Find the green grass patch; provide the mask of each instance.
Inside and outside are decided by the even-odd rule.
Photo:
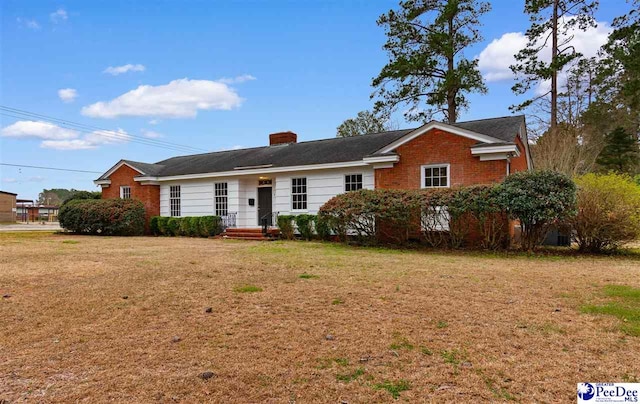
[[[79,244],[79,241],[73,240],[63,240],[62,243],[65,244]]]
[[[437,328],[441,329],[449,327],[448,326],[448,322],[444,321],[438,321],[437,325],[436,323]]]
[[[259,287],[252,285],[246,285],[242,286],[239,286],[234,288],[234,292],[241,293],[248,293],[261,292],[263,289]]]
[[[299,278],[304,279],[316,279],[320,277],[317,275],[305,273],[299,275]]]
[[[344,304],[344,300],[339,298],[337,298],[333,300],[331,304],[334,305],[339,305]]]
[[[357,379],[365,373],[364,368],[360,367],[351,372],[347,373],[341,373],[336,375],[336,378],[338,381],[347,382],[347,383],[353,381]]]
[[[334,362],[340,366],[347,366],[349,365],[349,361],[348,358],[334,358]]]
[[[633,288],[629,286],[623,285],[607,285],[604,289],[605,293],[609,296],[614,297],[618,297],[631,300],[632,301],[636,301],[640,303],[640,288]]]
[[[421,351],[424,355],[431,356],[433,355],[433,351],[427,347],[426,346],[422,346],[420,347]]]
[[[375,384],[374,389],[385,390],[391,394],[394,399],[398,399],[400,395],[403,391],[411,390],[411,384],[407,381],[402,379],[397,381],[385,381],[382,383]]]
[[[604,294],[610,298],[611,300],[603,304],[598,305],[592,304],[585,305],[581,307],[581,312],[586,314],[605,315],[616,317],[622,321],[619,327],[622,332],[630,336],[640,337],[640,288],[635,288],[623,285],[608,285],[604,287]]]
[[[415,348],[414,347],[408,340],[403,338],[398,340],[394,342],[390,345],[390,349],[395,350],[412,350]]]

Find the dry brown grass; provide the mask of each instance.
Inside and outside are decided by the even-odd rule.
[[[580,314],[580,305],[601,300],[604,285],[617,284],[640,287],[640,261],[633,257],[601,258],[498,256],[475,254],[407,252],[343,247],[329,244],[294,242],[261,243],[179,238],[108,238],[53,235],[0,234],[0,295],[11,294],[10,298],[0,298],[0,400],[50,402],[90,401],[143,402],[358,402],[393,401],[391,390],[398,389],[399,401],[431,401],[514,400],[548,402],[575,401],[576,382],[632,380],[640,376],[640,361],[630,359],[640,351],[640,339],[621,333],[618,318]],[[216,373],[209,381],[198,377],[206,370]]]

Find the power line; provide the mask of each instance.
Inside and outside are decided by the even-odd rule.
[[[15,115],[4,113],[2,109],[0,109],[0,115],[20,119],[37,119],[42,122],[52,123],[81,133],[90,134],[103,137],[109,139],[121,141],[126,140],[135,143],[181,152],[191,152],[200,151],[201,149],[190,148],[187,146],[170,146],[155,142],[150,139],[136,138],[131,135],[111,131],[99,130],[83,129],[80,127],[70,127],[70,125],[27,115],[28,116]]]
[[[25,168],[29,168],[49,170],[63,171],[72,172],[88,173],[97,174],[102,174],[102,172],[91,171],[85,170],[70,169],[64,168],[46,167],[40,166],[25,165],[5,163],[0,163],[0,165],[7,166]]]
[[[168,149],[185,152],[194,151],[202,152],[207,150],[203,149],[171,142],[164,141],[142,137],[126,133],[126,134],[91,125],[82,124],[64,119],[57,118],[33,112],[10,107],[2,105],[0,105],[0,111],[4,111],[1,115],[7,116],[19,119],[36,119],[59,125],[79,132],[102,136],[109,139],[120,140],[128,140],[132,142]]]
[[[96,130],[109,133],[112,133],[122,139],[123,135],[122,133],[91,125],[86,124],[82,124],[68,120],[54,117],[33,112],[10,107],[2,105],[0,105],[0,110],[4,110],[9,112],[38,118],[51,121],[69,126],[74,126],[86,129]],[[169,146],[173,146],[201,151],[206,151],[206,150],[176,143],[141,137],[136,135],[132,135],[127,133],[126,136],[138,139],[147,142],[155,143]]]

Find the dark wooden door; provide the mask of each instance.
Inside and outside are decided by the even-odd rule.
[[[259,187],[258,190],[258,225],[262,226],[263,224],[262,220],[263,218],[267,220],[267,226],[273,226],[272,220],[272,187]]]

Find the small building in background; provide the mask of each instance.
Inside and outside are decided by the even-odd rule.
[[[16,219],[16,200],[17,194],[4,191],[0,191],[0,223],[15,223]]]
[[[22,222],[53,222],[58,220],[58,215],[59,207],[54,205],[42,205],[36,204],[33,200],[17,199],[16,220]]]

